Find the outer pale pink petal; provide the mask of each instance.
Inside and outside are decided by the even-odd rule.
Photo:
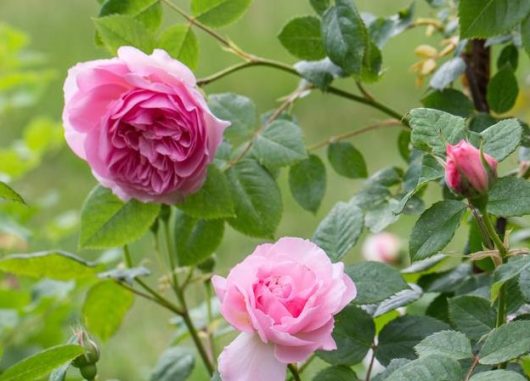
[[[298,337],[308,342],[311,342],[311,344],[300,346],[276,345],[275,351],[275,355],[278,360],[284,363],[292,363],[304,361],[315,351],[319,349],[328,351],[337,349],[336,344],[332,336],[332,333],[334,325],[334,321],[331,317],[328,322],[319,329],[309,332],[299,333]]]
[[[162,81],[167,80],[168,74],[189,86],[195,86],[197,80],[190,69],[179,61],[172,58],[163,50],[155,49],[152,55],[148,55],[133,47],[129,46],[123,46],[118,49],[118,57],[126,62],[131,71],[141,75],[148,76],[152,74],[156,74],[160,75]]]
[[[226,292],[227,288],[227,279],[217,275],[214,275],[211,279],[212,284],[217,295],[217,296],[222,303]]]
[[[266,344],[261,341],[258,335],[245,333],[242,333],[230,344],[224,349],[219,358],[219,370],[222,381],[284,381],[286,373],[286,365],[278,361],[274,355],[274,346],[270,344]]]
[[[74,153],[82,159],[86,161],[86,154],[84,146],[86,134],[81,133],[74,129],[70,127],[66,128],[67,122],[65,119],[64,123],[65,127],[65,131],[64,133],[67,143]]]

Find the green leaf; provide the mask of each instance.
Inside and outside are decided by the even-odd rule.
[[[5,183],[0,181],[0,199],[2,199],[10,201],[14,201],[20,203],[25,204],[25,202],[23,198],[15,191],[9,186]]]
[[[409,362],[395,371],[384,381],[456,381],[461,380],[463,376],[463,372],[460,365],[456,360],[444,356],[433,355],[425,357]]]
[[[497,69],[500,70],[507,65],[511,66],[514,72],[517,70],[519,59],[519,53],[517,47],[513,44],[509,44],[503,48],[497,60]]]
[[[482,148],[484,152],[494,157],[498,161],[502,161],[517,149],[520,144],[522,136],[522,128],[517,119],[505,119],[489,127],[480,134],[484,142]]]
[[[380,79],[382,71],[382,55],[381,50],[377,47],[373,41],[369,41],[367,45],[364,53],[361,71],[360,75],[358,77],[359,80],[363,82],[370,83],[375,82]]]
[[[132,293],[118,285],[114,280],[107,280],[98,283],[91,287],[87,293],[84,303],[82,311],[84,322],[89,332],[97,336],[102,340],[105,341],[115,334],[133,303],[134,297]]]
[[[479,353],[480,363],[487,365],[494,365],[514,359],[530,351],[530,321],[515,321],[504,325],[492,331],[487,337]]]
[[[457,116],[464,117],[470,116],[474,109],[474,105],[470,99],[460,91],[450,88],[433,91],[421,100],[424,107],[443,111]]]
[[[353,381],[357,379],[356,375],[349,367],[345,366],[333,366],[324,369],[319,372],[313,379],[313,381]]]
[[[308,60],[318,60],[324,58],[325,54],[322,42],[321,31],[321,26],[320,19],[314,16],[302,16],[290,20],[282,29],[278,37],[283,46],[293,55],[298,58]]]
[[[178,263],[181,266],[188,266],[195,265],[202,262],[211,255],[212,255],[221,242],[224,231],[224,220],[198,220],[179,211],[175,212],[175,241]]]
[[[38,353],[19,362],[4,371],[0,377],[0,381],[33,381],[38,380],[47,375],[56,368],[57,368],[81,355],[84,351],[80,346],[69,344],[63,345],[55,346]]]
[[[337,66],[327,58],[319,61],[303,61],[297,62],[294,66],[297,71],[302,77],[322,90],[326,90],[334,79],[334,78],[342,76],[343,73],[341,68]]]
[[[412,24],[415,8],[415,4],[412,2],[410,6],[404,9],[401,9],[398,13],[388,17],[379,17],[372,20],[368,20],[365,17],[365,22],[367,23],[371,39],[375,43],[378,48],[382,49],[389,39],[400,34]]]
[[[307,157],[307,153],[303,142],[302,131],[298,125],[290,121],[278,119],[269,124],[262,133],[257,136],[253,147],[253,151],[261,164],[267,167],[274,168],[291,165]]]
[[[497,267],[494,272],[493,283],[491,287],[491,295],[492,301],[496,299],[501,288],[508,281],[517,277],[524,271],[530,270],[530,256],[518,256],[512,258],[507,262]]]
[[[432,77],[429,84],[430,87],[437,90],[442,90],[448,87],[451,83],[457,79],[465,72],[466,66],[465,61],[459,56],[446,61],[444,64],[442,64]]]
[[[50,375],[48,381],[66,381],[66,378],[68,370],[70,366],[70,362],[66,364],[53,370]]]
[[[368,33],[365,25],[355,6],[351,0],[336,0],[335,5],[327,10],[322,17],[322,37],[325,50],[329,58],[346,72],[350,74],[360,74],[362,69],[364,54],[368,44]]]
[[[59,280],[65,280],[78,279],[92,277],[96,274],[96,270],[92,265],[80,258],[68,253],[57,251],[48,251],[29,254],[17,254],[9,255],[0,259],[0,270],[22,276],[26,276],[34,278],[47,278]]]
[[[310,155],[308,158],[297,163],[290,167],[289,174],[289,184],[292,195],[299,205],[303,208],[314,213],[318,211],[326,190],[326,169],[321,159],[315,155]]]
[[[329,8],[330,4],[330,0],[310,0],[310,3],[313,8],[315,11],[316,12],[321,15]]]
[[[526,268],[521,271],[519,278],[519,288],[522,295],[525,301],[530,301],[530,269]]]
[[[409,284],[410,289],[406,289],[398,292],[387,299],[377,304],[363,305],[363,309],[371,314],[374,318],[385,314],[398,308],[405,306],[414,302],[418,300],[423,294],[421,288],[413,284]]]
[[[131,16],[121,15],[112,15],[93,19],[97,31],[101,37],[104,44],[111,53],[115,55],[118,48],[124,46],[133,46],[149,54],[151,53],[156,44],[152,33],[140,22]]]
[[[522,21],[521,26],[521,31],[522,43],[525,50],[528,55],[530,56],[530,12],[527,17]]]
[[[450,242],[455,232],[466,209],[466,205],[459,201],[449,200],[445,200],[434,204],[421,215],[414,227],[411,234],[409,246],[411,258],[413,261],[426,258],[438,253],[441,250]]]
[[[461,0],[459,4],[460,30],[460,34],[462,38],[477,37],[485,38],[494,36],[508,31],[512,28],[530,12],[530,3],[526,0]]]
[[[326,252],[333,262],[337,262],[349,252],[351,248],[355,245],[363,229],[363,214],[360,208],[351,203],[338,202],[325,218],[321,221],[314,234],[312,240]]]
[[[410,111],[408,115],[409,122],[412,128],[411,142],[416,147],[424,151],[431,152],[437,154],[445,154],[446,144],[455,144],[466,137],[466,128],[464,119],[438,110],[418,108]]]
[[[163,353],[151,375],[150,380],[153,381],[186,381],[191,374],[195,365],[195,356],[187,350],[180,347],[173,347],[168,349]]]
[[[234,217],[234,203],[231,195],[227,178],[215,165],[208,166],[208,174],[205,183],[199,191],[185,198],[183,202],[177,205],[182,210],[191,217],[203,219],[214,219]]]
[[[498,216],[510,217],[511,216],[521,216],[530,214],[530,182],[521,178],[513,177],[504,177],[497,180],[497,181],[493,186],[489,193],[488,210],[491,214]],[[513,196],[517,194],[517,198]]]
[[[81,248],[94,249],[101,249],[119,247],[134,241],[142,237],[148,230],[158,216],[161,205],[153,204],[145,204],[135,200],[125,203],[120,200],[109,190],[100,186],[96,186],[91,192],[86,199],[81,212],[81,228],[79,244]]]
[[[371,316],[358,307],[349,305],[338,314],[335,318],[335,326],[333,332],[333,338],[337,345],[337,350],[331,351],[317,351],[318,356],[328,363],[335,365],[354,365],[360,362],[371,348],[375,334],[375,325]]]
[[[367,178],[368,173],[365,161],[362,155],[351,143],[345,142],[337,142],[329,145],[327,154],[330,162],[335,171],[340,175],[349,178]]]
[[[512,68],[509,66],[505,66],[494,75],[489,82],[487,90],[487,101],[492,110],[499,114],[508,112],[515,104],[519,90],[518,83]]]
[[[98,17],[108,16],[114,14],[119,14],[131,16],[140,22],[151,31],[155,32],[159,27],[162,21],[162,11],[161,0],[106,0],[103,4]]]
[[[378,347],[376,351],[376,359],[384,365],[388,365],[392,359],[400,358],[415,359],[416,355],[413,348],[424,339],[436,332],[450,329],[448,325],[436,319],[426,316],[412,316],[408,315],[397,318],[386,325],[380,332]],[[431,379],[426,377],[424,380]]]
[[[497,381],[501,380],[506,381],[526,381],[527,379],[522,375],[512,371],[505,370],[499,369],[501,370],[486,371],[478,373],[471,377],[470,381]]]
[[[425,292],[436,292],[449,293],[454,292],[461,286],[463,282],[467,280],[471,274],[472,268],[469,263],[462,263],[457,266],[446,271],[426,274],[421,277],[418,281],[418,285],[423,288]]]
[[[246,139],[250,137],[256,125],[257,119],[257,113],[255,104],[250,98],[232,93],[211,94],[208,98],[208,105],[215,116],[223,120],[230,121],[231,125],[225,130],[224,135],[228,140],[237,139]]]
[[[375,206],[371,208],[365,212],[365,224],[368,229],[373,233],[378,233],[382,231],[390,225],[394,223],[399,219],[399,215],[394,212],[399,206],[400,202],[394,198],[388,199],[390,200],[385,200],[382,204]]]
[[[191,5],[192,14],[199,21],[204,24],[215,28],[224,26],[232,23],[241,17],[251,4],[252,0],[192,0]]]
[[[440,355],[458,360],[471,358],[473,355],[471,344],[468,338],[462,333],[454,331],[440,331],[423,339],[419,344],[414,347],[420,357],[423,357],[431,355]]]
[[[438,254],[424,260],[418,261],[413,263],[409,266],[400,271],[403,274],[417,274],[432,270],[436,266],[438,265],[448,257],[443,254]]]
[[[228,220],[229,224],[237,230],[245,234],[252,236],[266,238],[272,238],[281,218],[282,208],[281,194],[276,183],[269,173],[255,161],[247,159],[239,162],[227,172],[230,187],[234,202],[236,217]]]
[[[190,25],[174,25],[166,29],[161,35],[157,47],[165,50],[173,57],[184,63],[192,69],[196,69],[199,62],[199,46],[197,38]]]
[[[399,359],[393,359],[384,370],[376,375],[372,378],[372,381],[386,381],[390,375],[398,369],[402,368],[402,367],[411,362],[411,360],[407,359],[403,359],[397,358]]]
[[[489,301],[483,298],[469,295],[465,295],[449,299],[449,317],[456,329],[462,332],[472,340],[478,340],[483,336],[491,331],[496,326],[496,311],[491,306]]]
[[[357,298],[353,301],[357,304],[371,304],[381,302],[401,291],[409,289],[409,287],[402,277],[398,270],[388,265],[378,262],[364,262],[354,265],[347,266],[346,272],[356,285],[357,291]]]

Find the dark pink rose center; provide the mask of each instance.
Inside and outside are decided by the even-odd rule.
[[[111,173],[115,179],[142,191],[157,194],[170,192],[178,188],[182,180],[197,175],[197,168],[201,168],[208,159],[207,148],[207,140],[200,111],[195,107],[185,106],[180,98],[172,94],[157,93],[149,90],[137,89],[126,93],[111,107],[110,116],[105,119],[107,139],[101,139],[109,145],[106,149],[106,162]]]
[[[272,318],[275,323],[281,323],[283,317],[298,317],[303,311],[310,296],[313,295],[317,287],[315,274],[311,270],[305,266],[297,264],[281,264],[271,269],[265,269],[258,272],[258,281],[254,284],[253,288],[256,304],[256,308]]]

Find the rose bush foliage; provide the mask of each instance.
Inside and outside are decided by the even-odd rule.
[[[172,313],[175,335],[188,341],[174,343],[153,367],[151,380],[185,380],[200,365],[212,380],[296,380],[436,381],[525,380],[530,376],[530,257],[528,248],[530,203],[530,129],[514,109],[520,88],[516,76],[521,52],[530,53],[530,3],[525,0],[426,0],[427,16],[417,13],[414,4],[387,17],[363,13],[352,0],[310,0],[314,14],[292,18],[279,33],[279,44],[300,61],[288,64],[245,51],[218,30],[242,17],[252,1],[192,0],[189,13],[171,0],[104,0],[94,21],[97,44],[107,49],[112,58],[79,63],[66,76],[63,122],[66,141],[75,154],[87,163],[98,183],[81,208],[79,248],[96,250],[117,249],[121,256],[108,259],[109,251],[96,262],[58,250],[29,253],[24,241],[10,241],[9,254],[0,259],[0,270],[5,273],[6,294],[15,293],[20,279],[37,278],[33,304],[29,296],[9,309],[20,315],[41,305],[51,283],[73,295],[84,293],[81,328],[62,343],[36,343],[44,349],[4,369],[0,380],[106,379],[97,364],[106,355],[105,341],[117,332],[136,296]],[[371,83],[384,79],[384,48],[388,40],[413,28],[426,28],[426,42],[414,51],[420,60],[412,65],[420,86],[427,86],[426,96],[404,114],[379,101],[368,91]],[[385,120],[308,146],[292,109],[302,98],[318,90],[378,111]],[[288,170],[289,190],[301,208],[316,214],[325,193],[328,167],[344,178],[365,179],[361,189],[329,210],[311,237],[281,238],[282,195],[277,174]],[[273,110],[257,118],[254,101],[227,88],[225,93],[209,94],[207,85],[252,66],[265,66],[299,78],[299,85]],[[401,129],[396,145],[404,161],[372,172],[352,142],[360,134],[389,127]],[[216,268],[215,252],[223,237],[226,223],[242,234],[265,241],[223,277]],[[196,32],[203,32],[238,60],[236,64],[197,80],[193,71],[199,59]],[[129,245],[147,234],[155,237],[152,251],[165,257],[163,287],[158,287],[147,265],[131,252]],[[14,219],[25,201],[10,184],[34,163],[16,172],[1,164],[17,157],[0,152],[6,160],[0,162],[0,198]],[[385,230],[407,214],[416,220],[408,238],[408,255],[400,257],[404,239]],[[347,266],[341,262],[362,239],[365,260]],[[185,22],[160,30],[165,12],[180,14]],[[189,305],[189,289],[206,288],[204,304]],[[458,251],[446,249],[456,235],[467,240]],[[432,34],[443,39],[439,49],[431,45]],[[35,141],[27,138],[26,147],[35,147]],[[316,152],[327,149],[326,161]]]

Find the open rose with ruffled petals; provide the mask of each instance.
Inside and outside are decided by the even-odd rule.
[[[165,51],[157,49],[150,56],[132,47],[121,47],[116,58],[92,61],[78,64],[70,69],[64,86],[65,100],[63,119],[66,139],[72,150],[89,164],[95,177],[104,186],[109,188],[124,201],[133,198],[146,202],[156,202],[172,204],[181,200],[185,196],[198,190],[205,180],[207,164],[211,163],[222,140],[222,133],[229,123],[218,119],[210,112],[203,96],[196,87],[196,80],[193,74],[186,66],[170,57]]]
[[[273,244],[264,244],[257,247],[253,253],[231,270],[227,278],[213,276],[212,281],[221,303],[221,312],[227,321],[241,333],[232,343],[225,348],[219,358],[219,372],[223,381],[284,381],[287,364],[304,361],[316,350],[335,350],[336,345],[332,335],[334,324],[334,316],[356,297],[356,289],[354,283],[344,272],[344,265],[340,263],[332,263],[324,251],[313,243],[307,240],[286,237]]]

